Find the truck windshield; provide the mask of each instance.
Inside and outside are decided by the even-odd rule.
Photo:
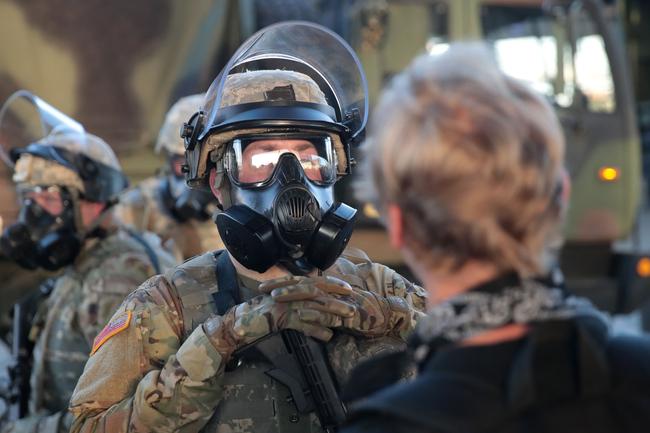
[[[568,14],[558,8],[551,13],[539,7],[532,7],[493,5],[482,5],[481,10],[481,22],[485,39],[493,49],[496,60],[504,72],[527,83],[541,93],[550,98],[552,102],[561,107],[570,107],[578,104],[593,112],[611,112],[615,110],[614,88],[610,65],[602,36],[596,30],[596,26],[579,4]]]

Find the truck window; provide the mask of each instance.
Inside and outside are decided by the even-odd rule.
[[[615,108],[615,97],[613,79],[603,37],[598,33],[595,25],[581,6],[577,5],[573,13],[572,25],[576,41],[576,45],[574,59],[575,63],[576,85],[580,90],[585,99],[586,107],[592,112],[613,112]]]
[[[538,91],[551,99],[557,106],[564,107],[579,105],[593,112],[613,112],[615,108],[615,97],[613,80],[609,61],[602,36],[597,31],[595,24],[578,2],[568,15],[562,9],[544,10],[539,7],[532,7],[493,5],[485,5],[481,7],[481,22],[486,41],[491,45],[497,62],[506,73],[527,83]]]
[[[559,19],[547,14],[540,7],[531,7],[492,5],[483,5],[481,9],[481,22],[485,40],[493,49],[496,61],[505,73],[525,82],[541,93],[550,98],[552,102],[561,107],[570,107],[574,102],[576,84],[574,78],[572,52],[566,28]]]

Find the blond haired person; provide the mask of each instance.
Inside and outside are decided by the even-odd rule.
[[[549,104],[524,85],[500,72],[483,46],[454,44],[443,56],[419,58],[390,84],[377,108],[367,147],[374,194],[384,213],[392,243],[399,248],[428,291],[428,319],[421,322],[408,355],[420,369],[416,380],[383,389],[354,406],[348,433],[373,432],[638,432],[650,429],[650,342],[646,339],[610,337],[605,320],[587,301],[569,297],[560,289],[538,277],[548,274],[568,197],[569,181],[564,169],[564,143],[561,128]]]

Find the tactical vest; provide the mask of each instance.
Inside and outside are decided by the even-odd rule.
[[[267,362],[246,362],[224,372],[222,385],[224,390],[223,398],[209,422],[201,431],[207,433],[219,432],[308,433],[319,433],[323,431],[315,414],[299,414],[293,403],[288,389],[264,373],[271,367]],[[179,299],[184,328],[184,341],[193,330],[212,315],[225,313],[227,309],[241,302],[240,294],[232,290],[219,290],[224,287],[234,286],[227,281],[234,279],[241,284],[228,255],[225,250],[207,254],[188,260],[165,276],[175,289]],[[372,345],[366,344],[371,340],[361,341],[347,334],[338,334],[325,346],[330,360],[349,358],[354,365],[362,360],[358,353],[364,352],[363,360],[383,350],[398,350],[401,343],[391,339],[375,339]],[[349,252],[345,258],[339,259],[336,272],[325,272],[345,280],[353,285],[366,288],[364,280],[358,273],[355,263],[370,261],[359,252]],[[334,372],[342,366],[332,365]],[[350,356],[339,356],[343,353]]]

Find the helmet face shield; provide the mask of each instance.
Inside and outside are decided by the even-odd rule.
[[[38,97],[25,90],[19,90],[10,96],[0,108],[0,157],[8,166],[13,167],[14,162],[10,156],[12,149],[25,147],[29,144],[35,142],[52,133],[68,132],[83,133],[85,128],[77,122]]]
[[[285,69],[305,74],[315,81],[324,93],[327,105],[334,108],[336,118],[332,121],[347,125],[350,137],[354,137],[364,129],[368,115],[367,82],[360,62],[353,50],[340,36],[325,27],[309,22],[294,21],[280,23],[264,28],[252,36],[241,46],[209,88],[203,106],[206,117],[206,126],[201,135],[200,140],[211,130],[218,127],[222,122],[221,110],[229,105],[226,84],[230,75],[242,72]]]
[[[206,184],[210,153],[217,148],[220,157],[223,153],[222,145],[236,137],[236,132],[281,128],[298,128],[336,135],[335,142],[343,175],[350,172],[350,146],[362,139],[368,112],[367,83],[360,61],[350,46],[334,32],[317,24],[298,21],[287,21],[262,29],[243,44],[211,84],[200,110],[184,125],[181,134],[184,139],[188,166],[187,180],[190,185]]]
[[[21,157],[28,156],[56,164],[74,172],[71,176],[64,175],[67,187],[78,189],[84,199],[97,202],[110,202],[116,200],[119,193],[128,186],[128,181],[122,170],[118,160],[111,147],[101,138],[85,132],[82,125],[35,95],[25,90],[20,90],[11,95],[0,108],[0,157],[14,172],[14,181],[31,183],[33,185],[52,185],[62,180],[47,171],[41,163],[32,164]],[[22,166],[19,160],[25,161]]]
[[[256,136],[237,138],[228,144],[225,160],[225,168],[231,181],[237,185],[245,187],[259,187],[268,184],[274,176],[282,155],[293,155],[307,179],[318,185],[330,185],[335,182],[337,175],[337,165],[336,154],[330,137],[325,135],[314,136],[294,135],[276,135],[268,134],[263,136]]]

